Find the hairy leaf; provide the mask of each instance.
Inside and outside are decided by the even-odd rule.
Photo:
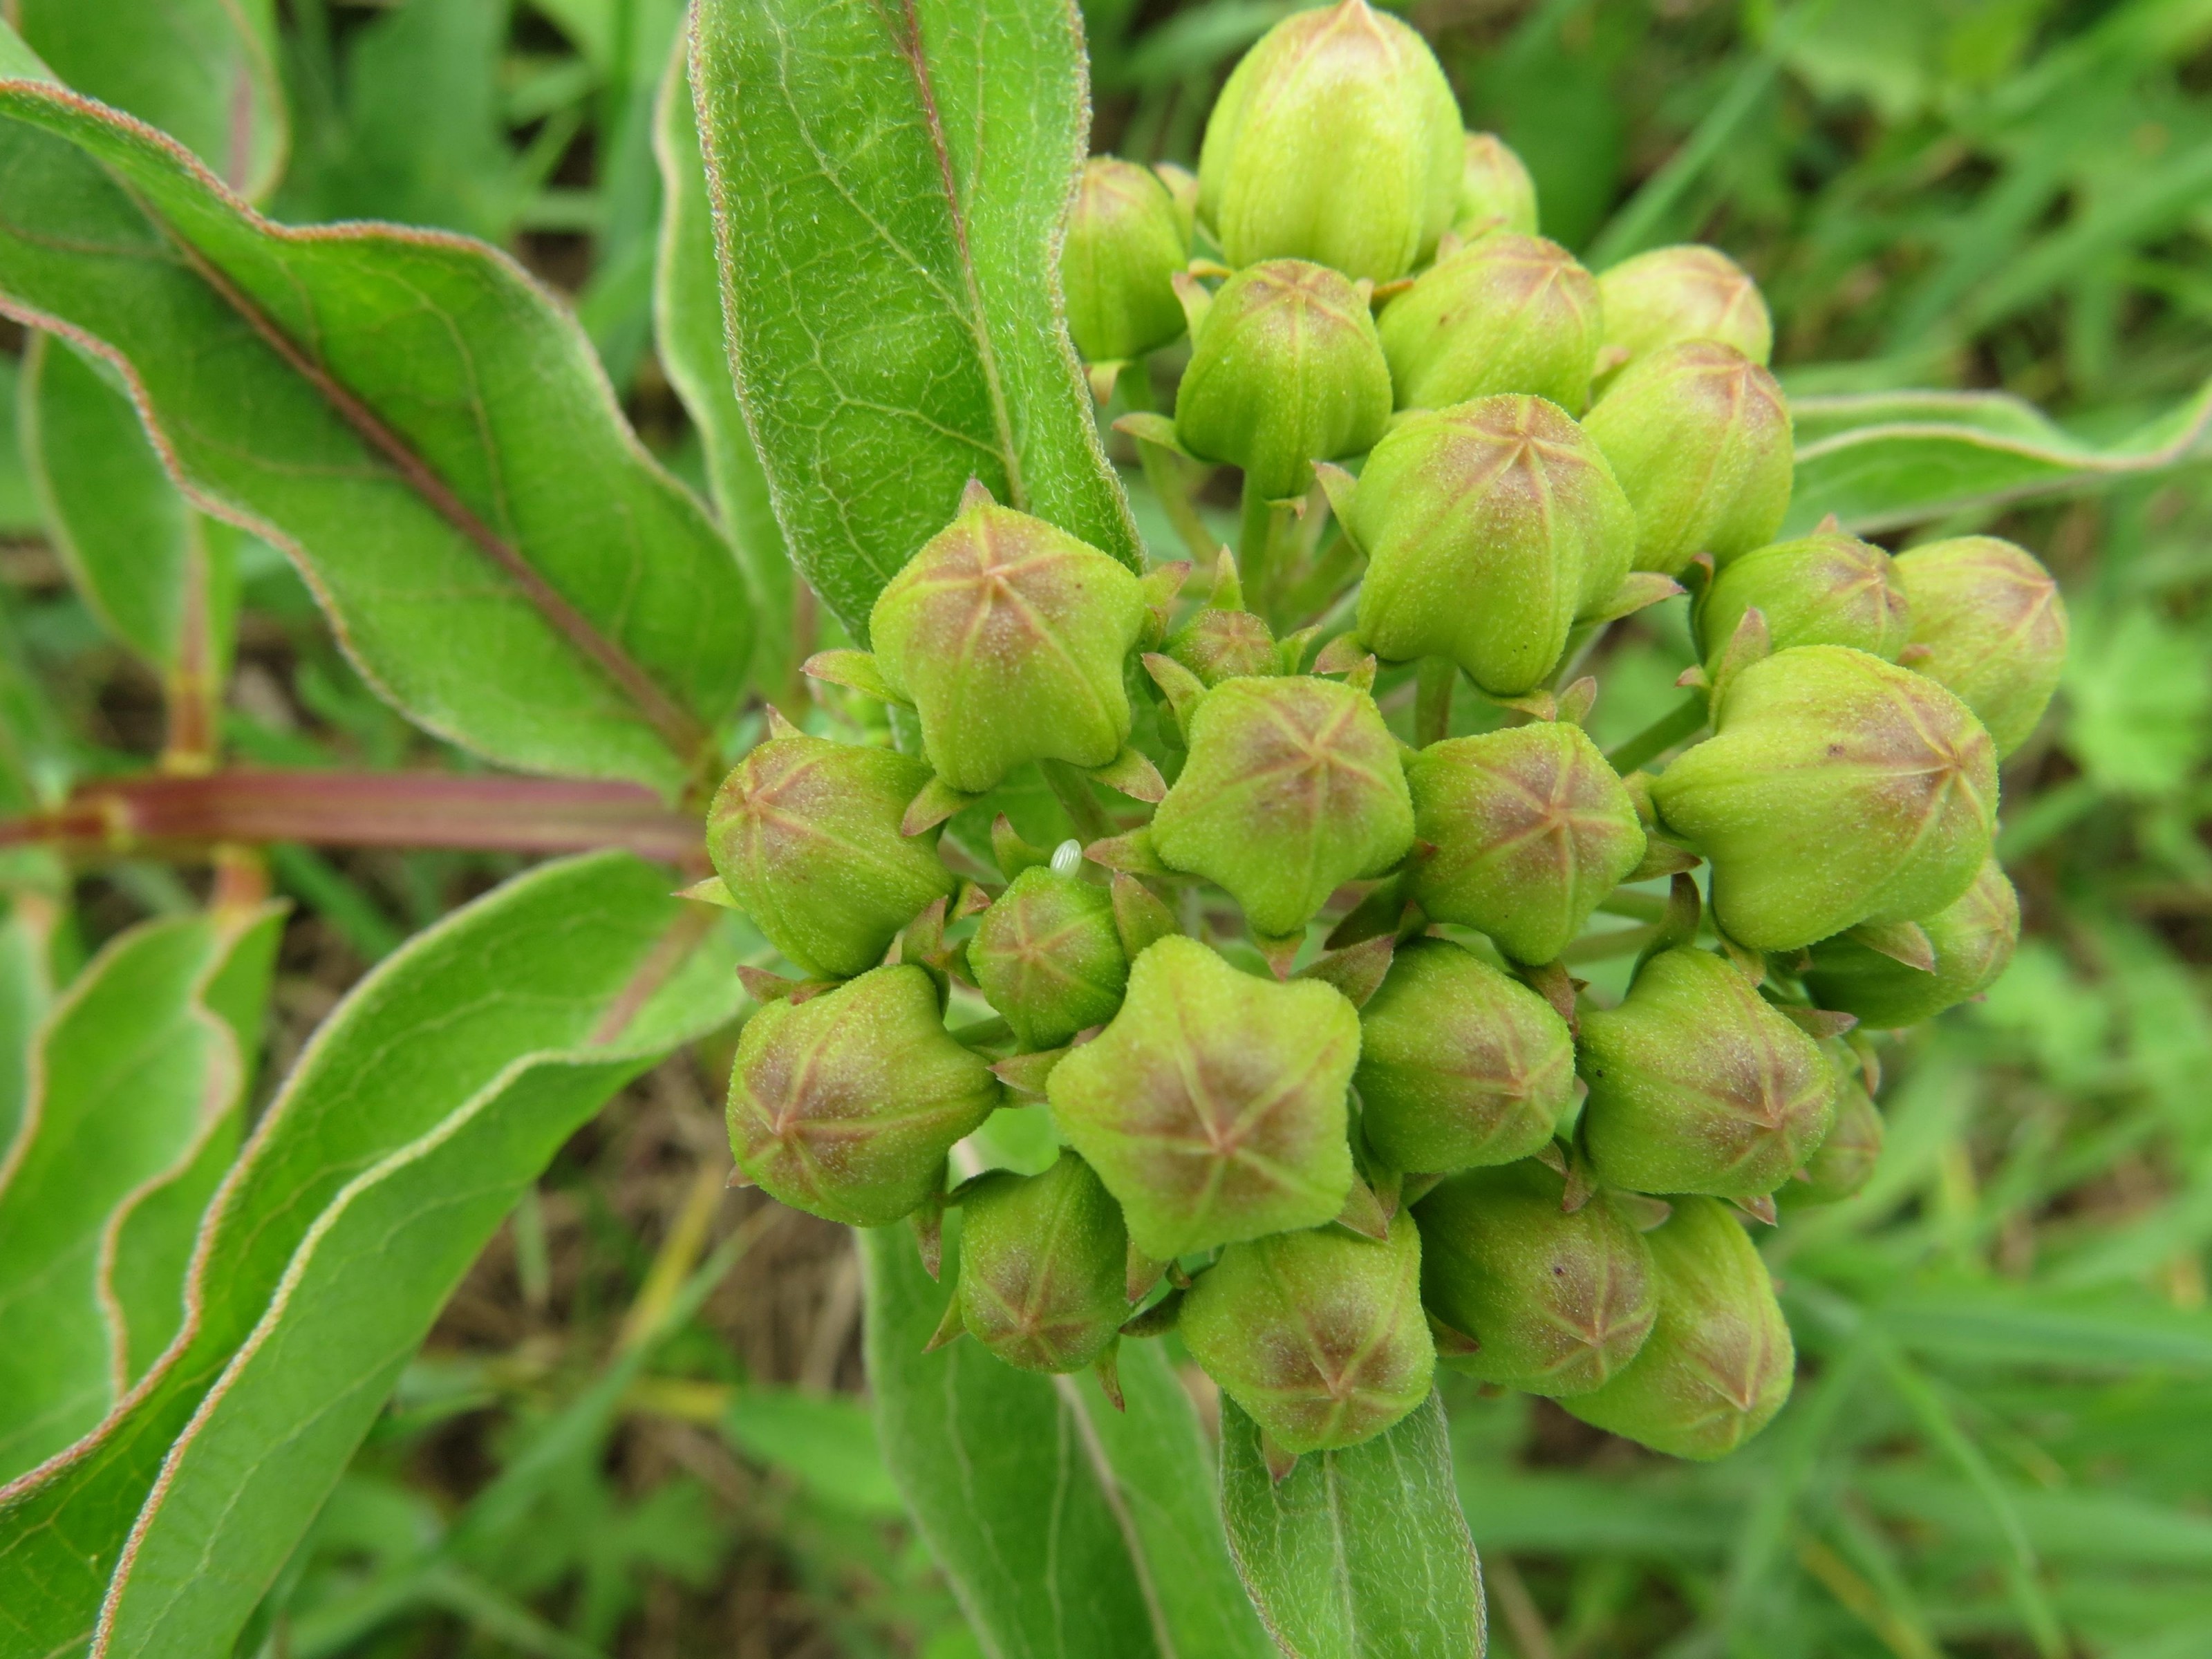
[[[95,1432],[0,1493],[0,1650],[70,1654],[101,1632],[94,1652],[182,1658],[228,1653],[232,1639],[283,1565],[447,1294],[496,1224],[569,1133],[653,1057],[727,1020],[736,1011],[731,949],[706,912],[669,898],[667,871],[617,853],[543,866],[447,918],[379,965],[325,1024],[225,1181],[195,1248],[184,1328],[149,1373]]]
[[[147,1341],[180,1308],[185,1256],[197,1215],[237,1143],[243,1097],[282,912],[266,908],[225,915],[194,915],[144,923],[112,940],[70,988],[38,1036],[25,1115],[0,1172],[0,1480],[19,1474],[97,1425],[143,1361]]]
[[[62,82],[173,135],[241,195],[258,200],[272,187],[284,164],[289,137],[287,106],[277,72],[274,0],[15,0],[5,15]]]
[[[990,1652],[1007,1659],[1077,1659],[1092,1654],[1125,1659],[1237,1659],[1267,1649],[1237,1587],[1218,1522],[1209,1513],[1210,1474],[1192,1407],[1154,1342],[1123,1342],[1120,1362],[1128,1417],[1117,1421],[1094,1378],[1054,1379],[1014,1370],[969,1339],[924,1354],[955,1280],[957,1212],[947,1222],[945,1283],[928,1279],[908,1229],[866,1230],[860,1236],[867,1297],[866,1348],[883,1454],[915,1520]]]
[[[2212,384],[2119,442],[2100,447],[2076,439],[2027,404],[2006,395],[1984,392],[1917,392],[1806,398],[1791,403],[1797,446],[1795,490],[1783,536],[1802,535],[1831,512],[1853,533],[1869,534],[1978,507],[1990,507],[2074,491],[2172,467],[2203,453],[2212,426]]]
[[[120,369],[171,471],[197,504],[282,546],[303,568],[363,672],[417,723],[499,761],[534,770],[629,778],[672,791],[684,784],[743,690],[751,629],[742,581],[727,547],[696,503],[648,457],[623,421],[587,343],[558,302],[496,251],[449,235],[358,224],[293,231],[260,219],[161,134],[52,85],[0,80],[0,311],[72,338]]]
[[[1475,1553],[1455,1488],[1451,1453],[1441,1402],[1433,1393],[1420,1407],[1384,1434],[1346,1450],[1308,1455],[1279,1483],[1267,1468],[1257,1425],[1231,1401],[1224,1400],[1222,1502],[1231,1545],[1247,1586],[1283,1654],[1300,1659],[1467,1659],[1486,1649],[1485,1602]]]
[[[797,564],[848,627],[863,633],[875,595],[921,544],[951,519],[966,479],[978,477],[1002,501],[1044,518],[1138,567],[1141,561],[1133,521],[1103,454],[1062,316],[1056,271],[1063,222],[1087,143],[1088,111],[1079,23],[1070,0],[920,0],[900,8],[864,0],[700,0],[691,73],[716,215],[735,374]]]

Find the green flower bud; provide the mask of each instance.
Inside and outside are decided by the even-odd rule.
[[[1993,537],[1967,537],[1916,548],[1897,557],[1898,573],[1912,606],[1911,643],[1924,649],[1912,665],[1956,694],[1987,727],[2001,757],[2013,752],[2032,734],[2060,679],[2068,646],[2069,623],[2064,603],[2052,578],[2039,562],[2019,547]]]
[[[749,1019],[740,1036],[726,1112],[732,1150],[743,1173],[778,1200],[830,1220],[853,1225],[883,1226],[908,1215],[939,1190],[945,1156],[954,1144],[977,1128],[1000,1103],[1000,1085],[983,1060],[950,1036],[939,1015],[936,984],[919,965],[903,964],[877,968],[844,986],[803,1002],[777,1000]]]
[[[1867,1183],[1878,1160],[1884,1140],[1884,1120],[1862,1082],[1856,1056],[1835,1056],[1838,1079],[1833,1124],[1818,1150],[1807,1161],[1798,1178],[1785,1183],[1776,1194],[1785,1206],[1812,1206],[1838,1202],[1856,1195]]]
[[[1884,550],[1838,532],[1823,532],[1747,552],[1729,562],[1709,587],[1698,618],[1705,658],[1714,662],[1732,637],[1746,611],[1761,610],[1773,649],[1817,644],[1847,646],[1893,662],[1906,642],[1911,614],[1899,570]]]
[[[937,857],[935,831],[905,837],[899,829],[906,807],[932,775],[923,763],[895,752],[793,734],[760,744],[729,774],[713,800],[708,819],[708,848],[714,867],[736,902],[780,952],[810,974],[836,978],[858,975],[880,962],[893,937],[935,899],[951,896],[957,884]]]
[[[1073,1373],[1093,1364],[1114,1340],[1129,1310],[1125,1287],[1128,1244],[1119,1208],[1095,1174],[1074,1153],[1063,1150],[1051,1169],[1031,1177],[1001,1170],[985,1175],[963,1189],[957,1293],[962,1326],[1000,1358],[1023,1370],[1049,1373]]]
[[[1116,757],[1133,724],[1122,668],[1146,621],[1145,598],[1139,580],[1120,562],[1044,521],[1005,507],[981,501],[969,506],[910,559],[877,599],[869,623],[878,665],[890,688],[915,705],[928,762],[950,787],[965,793],[983,793],[1024,762],[1054,758],[1086,768],[1103,765]]]
[[[1415,1207],[1424,1241],[1423,1299],[1440,1321],[1478,1341],[1477,1352],[1443,1363],[1480,1380],[1551,1397],[1586,1394],[1601,1386],[1635,1357],[1651,1329],[1656,1314],[1649,1250],[1642,1237],[1601,1191],[1573,1212],[1564,1210],[1565,1182],[1559,1176],[1532,1159],[1494,1169],[1472,1170],[1443,1182]]]
[[[1574,619],[1609,597],[1627,572],[1637,535],[1634,515],[1603,456],[1564,411],[1538,398],[1501,395],[1408,418],[1375,447],[1352,499],[1349,531],[1370,561],[1358,595],[1358,633],[1370,649],[1391,661],[1437,654],[1455,660],[1486,692],[1516,696],[1540,685],[1556,666]]]
[[[1185,330],[1185,316],[1171,281],[1188,262],[1188,246],[1175,203],[1165,185],[1148,168],[1112,157],[1094,157],[1086,163],[1067,230],[1060,268],[1068,324],[1077,350],[1087,362],[1117,362],[1137,358],[1175,341]]]
[[[1662,951],[1644,963],[1620,1007],[1585,1012],[1580,1021],[1578,1066],[1589,1091],[1582,1115],[1581,1135],[1599,1178],[1608,1185],[1640,1192],[1752,1198],[1773,1192],[1816,1149],[1829,1127],[1836,1088],[1834,1070],[1815,1041],[1761,996],[1742,973],[1721,956],[1692,946]]]
[[[1393,405],[1389,368],[1365,297],[1337,271],[1300,261],[1279,258],[1238,272],[1213,296],[1195,333],[1193,356],[1177,390],[1176,419],[1178,439],[1193,454],[1243,468],[1249,485],[1270,500],[1297,495],[1309,485],[1312,462],[1363,453],[1381,437]]]
[[[1990,739],[1964,703],[1933,681],[1849,647],[1814,645],[1783,651],[1741,670],[1724,690],[1714,737],[1682,754],[1651,785],[1652,798],[1667,825],[1693,841],[1712,866],[1711,890],[1718,921],[1734,939],[1760,951],[1791,951],[1862,923],[1913,921],[1933,914],[1963,895],[1990,853],[1998,786]]]
[[[1431,1385],[1436,1355],[1419,1300],[1421,1253],[1419,1231],[1408,1218],[1400,1218],[1380,1243],[1335,1230],[1291,1232],[1230,1246],[1185,1296],[1176,1328],[1193,1356],[1212,1379],[1285,1450],[1297,1455],[1352,1446],[1387,1429],[1425,1400]]]
[[[1449,940],[1426,939],[1400,947],[1382,985],[1361,1011],[1361,1054],[1355,1081],[1362,1103],[1362,1129],[1367,1144],[1386,1166],[1399,1170],[1437,1172],[1507,1163],[1527,1157],[1548,1143],[1573,1099],[1574,1048],[1566,1024],[1543,998]]]
[[[1723,1206],[1708,1198],[1675,1200],[1670,1218],[1644,1238],[1650,1251],[1658,1315],[1650,1334],[1634,1359],[1601,1389],[1563,1402],[1570,1414],[1669,1455],[1706,1462],[1729,1453],[1766,1426],[1787,1399],[1794,1376],[1794,1347],[1765,1267],[1743,1228]]]
[[[1694,340],[1714,341],[1730,347],[1757,365],[1768,363],[1773,342],[1771,316],[1756,285],[1739,266],[1717,249],[1695,244],[1651,249],[1610,268],[1596,279],[1604,317],[1604,343],[1614,369],[1668,346]]]
[[[1391,281],[1428,258],[1455,216],[1462,187],[1462,130],[1455,99],[1431,51],[1416,30],[1359,0],[1346,0],[1333,8],[1295,13],[1264,34],[1231,73],[1209,118],[1201,150],[1200,210],[1233,266],[1284,257],[1314,260],[1356,278]]]
[[[1587,407],[1599,343],[1599,313],[1596,283],[1565,248],[1539,238],[1500,231],[1483,237],[1439,261],[1384,308],[1377,325],[1400,408],[1437,408],[1500,393],[1534,394],[1575,413]]]
[[[1233,677],[1273,677],[1281,671],[1279,647],[1265,620],[1250,611],[1207,607],[1200,610],[1162,647],[1167,655],[1189,670],[1208,688]]]
[[[1451,229],[1465,240],[1498,230],[1532,236],[1538,231],[1538,210],[1534,183],[1519,156],[1493,134],[1469,132],[1464,135],[1461,191]]]
[[[1766,370],[1731,347],[1711,341],[1689,341],[1653,350],[1623,371],[1586,416],[1584,428],[1604,453],[1636,513],[1639,529],[1635,568],[1676,575],[1702,550],[1722,563],[1771,541],[1789,505],[1794,464],[1791,419],[1779,386]]]
[[[1241,973],[1198,941],[1171,934],[1152,943],[1133,963],[1124,1006],[1099,1037],[1074,1049],[1052,1070],[1047,1088],[1054,1121],[1121,1205],[1135,1246],[1154,1260],[1330,1220],[1340,1211],[1354,1178],[1347,1136],[1346,1093],[1359,1051],[1359,1019],[1348,1000],[1317,979],[1278,983]]]
[[[1923,971],[1887,957],[1846,934],[1821,941],[1811,948],[1812,967],[1805,975],[1806,988],[1820,1006],[1853,1013],[1869,1028],[1894,1028],[1914,1024],[1988,989],[2008,965],[2020,933],[2020,912],[2016,893],[1994,856],[1985,860],[1964,896],[1919,922],[1935,953],[1934,972]]]
[[[1011,1024],[1024,1049],[1037,1050],[1058,1047],[1081,1030],[1106,1022],[1120,1006],[1128,972],[1107,889],[1039,865],[1023,871],[983,915],[966,954],[970,969],[988,1003]]]
[[[1151,845],[1168,866],[1213,881],[1237,899],[1255,931],[1281,937],[1304,927],[1337,887],[1352,879],[1382,875],[1404,855],[1414,837],[1412,806],[1395,741],[1369,695],[1338,681],[1303,676],[1224,680],[1200,698],[1188,725],[1189,757],[1152,821]]]
[[[1597,747],[1578,726],[1564,721],[1533,724],[1432,744],[1406,764],[1419,839],[1434,848],[1413,868],[1411,895],[1431,920],[1480,928],[1514,960],[1539,965],[1557,959],[1600,902],[1643,860],[1647,840],[1632,799]]]

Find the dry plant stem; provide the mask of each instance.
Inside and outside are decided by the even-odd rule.
[[[1219,546],[1219,540],[1206,526],[1194,501],[1190,475],[1182,459],[1166,447],[1139,440],[1136,445],[1144,474],[1172,526],[1194,559],[1205,563],[1212,561]],[[1157,410],[1147,360],[1139,359],[1127,365],[1118,382],[1127,410],[1152,413]]]
[[[1699,731],[1708,718],[1707,699],[1700,694],[1692,694],[1680,705],[1635,736],[1607,753],[1607,761],[1624,776]]]
[[[669,809],[653,793],[634,785],[489,775],[234,770],[191,776],[151,775],[88,784],[54,811],[0,822],[0,845],[44,843],[88,854],[193,854],[217,846],[288,842],[325,846],[404,848],[552,854],[619,848],[666,863],[696,861],[702,847],[697,820]]]

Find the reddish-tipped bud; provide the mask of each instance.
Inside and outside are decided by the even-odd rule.
[[[1192,672],[1205,686],[1211,687],[1234,677],[1270,677],[1281,672],[1281,650],[1263,618],[1248,611],[1207,607],[1198,611],[1188,622],[1167,640],[1163,648],[1167,655]]]
[[[1296,259],[1274,259],[1238,272],[1213,296],[1195,332],[1192,360],[1178,387],[1175,413],[1177,438],[1193,454],[1241,467],[1249,487],[1268,500],[1300,495],[1311,482],[1311,463],[1365,452],[1381,437],[1393,406],[1389,372],[1365,295],[1339,271]]]
[[[1800,1174],[1778,1190],[1777,1196],[1785,1207],[1835,1203],[1854,1196],[1866,1186],[1878,1161],[1885,1137],[1885,1122],[1864,1085],[1856,1058],[1846,1051],[1830,1054],[1838,1072],[1838,1091],[1832,1125],[1818,1150],[1808,1159]]]
[[[1733,939],[1758,950],[1791,951],[1862,923],[1918,921],[1964,894],[1990,853],[1998,787],[1990,738],[1963,702],[1930,679],[1848,647],[1815,645],[1784,651],[1741,669],[1723,690],[1715,736],[1679,757],[1652,785],[1651,796],[1668,826],[1693,841],[1713,866],[1712,895],[1718,921]]]
[[[986,792],[1024,762],[1050,758],[1092,768],[1114,760],[1133,723],[1122,669],[1146,623],[1146,599],[1139,580],[1117,561],[1037,518],[985,502],[975,502],[913,556],[878,599],[869,623],[878,664],[887,685],[915,705],[929,763],[952,789],[970,794]]]
[[[1971,537],[1932,544],[1899,556],[1896,567],[1912,609],[1911,643],[1920,648],[1911,665],[1957,694],[1989,730],[2000,757],[2011,753],[2032,734],[2059,681],[2067,650],[2069,624],[2063,599],[2049,572],[2023,549],[1995,538]]]
[[[1376,447],[1352,496],[1348,528],[1370,562],[1360,588],[1357,622],[1361,640],[1387,660],[1447,656],[1494,696],[1516,696],[1541,684],[1556,665],[1574,620],[1607,599],[1626,574],[1635,539],[1635,519],[1602,454],[1560,410],[1538,398],[1500,396],[1411,417]]]
[[[1421,1239],[1411,1218],[1401,1217],[1389,1227],[1387,1241],[1371,1241],[1335,1229],[1285,1233],[1229,1247],[1186,1294],[1177,1325],[1182,1338],[1207,1374],[1285,1451],[1297,1455],[1354,1445],[1389,1428],[1428,1397],[1436,1357],[1420,1304]]]
[[[1663,951],[1644,963],[1619,1008],[1586,1012],[1580,1020],[1578,1066],[1589,1090],[1580,1130],[1597,1176],[1606,1184],[1639,1192],[1753,1198],[1773,1192],[1815,1151],[1829,1127],[1836,1085],[1834,1070],[1814,1041],[1773,1006],[1725,958],[1701,949],[1684,947]]]
[[[1708,590],[1698,615],[1704,655],[1710,664],[1724,650],[1748,609],[1760,610],[1772,650],[1820,644],[1850,647],[1894,662],[1911,630],[1910,607],[1896,564],[1884,550],[1838,532],[1820,532],[1754,550],[1728,562]]]
[[[1773,329],[1766,305],[1750,276],[1718,250],[1697,244],[1650,249],[1608,269],[1596,280],[1603,310],[1607,369],[1614,370],[1665,347],[1692,340],[1713,341],[1732,348],[1756,364],[1769,362]]]
[[[938,859],[935,831],[908,837],[899,827],[908,805],[932,777],[928,767],[904,755],[794,734],[758,744],[729,775],[714,799],[708,818],[708,850],[729,895],[779,951],[811,975],[848,978],[880,963],[893,937],[934,900],[952,895],[956,880]]]
[[[755,1014],[741,1032],[726,1110],[730,1140],[739,1170],[774,1198],[826,1219],[857,1226],[887,1225],[914,1212],[939,1190],[945,1158],[952,1145],[978,1127],[1000,1102],[1000,1086],[982,1059],[952,1039],[939,1018],[936,984],[923,968],[908,964],[878,968],[839,988],[805,1001],[777,1000]]]
[[[1846,933],[1812,946],[1812,966],[1805,976],[1806,988],[1819,1006],[1854,1014],[1869,1028],[1893,1028],[1914,1024],[1986,990],[2008,966],[2019,935],[2020,915],[2017,895],[1994,857],[1986,860],[1964,896],[1918,923],[1932,948],[1935,965],[1932,973],[1908,965]]]
[[[1369,1146],[1387,1167],[1398,1170],[1437,1172],[1508,1163],[1532,1154],[1549,1142],[1574,1097],[1574,1042],[1564,1020],[1544,999],[1454,943],[1430,939],[1400,947],[1380,988],[1362,1010],[1362,1048],[1356,1082],[1362,1104],[1362,1132]]]
[[[1578,933],[1597,904],[1642,861],[1647,841],[1633,799],[1596,746],[1578,726],[1564,722],[1539,723],[1432,744],[1407,764],[1418,839],[1433,848],[1413,868],[1412,895],[1432,920],[1475,927],[1491,935],[1506,956],[1533,965],[1553,962]]]
[[[983,915],[966,954],[969,966],[987,1000],[1012,1027],[1024,1048],[1035,1051],[1058,1047],[1085,1029],[1104,1023],[1119,1008],[1128,971],[1107,889],[1042,866],[1023,871]]]
[[[1119,1208],[1094,1173],[1073,1153],[1064,1150],[1050,1169],[1032,1177],[1002,1170],[983,1176],[963,1191],[957,1295],[962,1326],[999,1358],[1023,1370],[1068,1374],[1091,1366],[1112,1345],[1129,1311],[1125,1281],[1128,1245]]]
[[[1235,896],[1253,928],[1266,936],[1285,936],[1304,927],[1339,885],[1352,879],[1382,874],[1403,856],[1413,840],[1413,811],[1394,740],[1368,695],[1339,682],[1302,677],[1227,679],[1205,694],[1189,723],[1189,758],[1156,813],[1150,832],[1153,850],[1170,867],[1212,880]]]
[[[1439,261],[1383,310],[1378,325],[1399,408],[1440,408],[1492,394],[1534,394],[1577,414],[1587,406],[1600,340],[1597,283],[1565,249],[1540,238],[1503,232],[1482,237]]]
[[[1188,261],[1188,241],[1170,191],[1152,170],[1115,157],[1093,157],[1085,167],[1062,253],[1061,275],[1069,330],[1078,350],[1087,362],[1133,360],[1174,341],[1185,331],[1185,316],[1172,283]]]
[[[1209,116],[1200,161],[1200,212],[1234,266],[1285,256],[1315,260],[1357,278],[1393,280],[1429,256],[1455,215],[1462,185],[1462,130],[1455,97],[1429,46],[1413,27],[1359,0],[1344,0],[1336,6],[1295,13],[1268,31],[1234,69]]]
[[[1464,240],[1497,231],[1534,236],[1538,231],[1538,204],[1533,179],[1519,156],[1492,133],[1465,133],[1461,191],[1451,229]]]
[[[1724,1206],[1711,1199],[1676,1200],[1669,1219],[1644,1237],[1650,1250],[1658,1318],[1636,1359],[1599,1390],[1563,1402],[1572,1416],[1668,1455],[1704,1462],[1727,1455],[1760,1431],[1787,1401],[1794,1375],[1794,1349],[1767,1271],[1743,1228]]]
[[[1488,1382],[1549,1397],[1586,1394],[1601,1386],[1635,1357],[1652,1328],[1656,1313],[1649,1251],[1642,1237],[1602,1191],[1571,1212],[1564,1208],[1565,1182],[1559,1176],[1532,1159],[1499,1168],[1469,1171],[1443,1182],[1414,1210],[1424,1237],[1423,1295],[1428,1307],[1443,1324],[1475,1340],[1475,1352],[1444,1360],[1452,1369]]]
[[[1656,349],[1624,370],[1591,410],[1583,424],[1607,459],[1637,514],[1639,534],[1635,568],[1677,575],[1700,550],[1723,562],[1772,540],[1788,507],[1793,480],[1793,440],[1789,407],[1771,374],[1733,348],[1713,341],[1691,341]]]
[[[1137,1249],[1161,1261],[1211,1246],[1328,1222],[1340,1211],[1354,1176],[1347,1138],[1346,1092],[1359,1051],[1359,1018],[1342,995],[1316,979],[1275,983],[1238,972],[1208,947],[1177,934],[1152,944],[1134,962],[1123,1007],[1100,1036],[1075,1048],[1053,1069],[1047,1089],[1055,1121],[1120,1202]]]

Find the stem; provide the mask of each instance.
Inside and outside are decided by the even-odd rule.
[[[1417,748],[1424,748],[1449,736],[1453,698],[1458,677],[1458,666],[1450,658],[1430,655],[1420,659],[1418,674],[1414,742]]]
[[[1609,959],[1639,951],[1660,935],[1661,928],[1656,925],[1644,925],[1584,935],[1569,944],[1560,956],[1562,963],[1576,965]]]
[[[1238,557],[1247,607],[1273,626],[1280,625],[1276,603],[1282,574],[1276,568],[1290,514],[1288,507],[1278,506],[1253,488],[1248,477],[1243,491]]]
[[[1173,527],[1195,560],[1203,564],[1213,560],[1221,543],[1206,524],[1194,500],[1191,478],[1181,458],[1163,447],[1139,440],[1136,446],[1145,477]],[[1133,411],[1152,412],[1157,409],[1147,359],[1139,358],[1127,364],[1118,382],[1126,407]]]
[[[1048,759],[1039,762],[1040,770],[1069,817],[1079,838],[1086,844],[1114,836],[1115,830],[1091,788],[1090,781],[1081,770],[1064,762]]]
[[[670,810],[650,791],[629,784],[429,773],[356,774],[317,771],[228,770],[197,776],[147,775],[84,786],[56,811],[0,822],[0,846],[46,842],[92,855],[127,856],[149,852],[188,854],[223,844],[271,842],[556,854],[619,847],[658,861],[685,865],[699,860],[702,831],[696,818]]]
[[[1676,708],[1632,738],[1607,753],[1607,760],[1624,776],[1700,730],[1709,716],[1706,696],[1694,693]]]

